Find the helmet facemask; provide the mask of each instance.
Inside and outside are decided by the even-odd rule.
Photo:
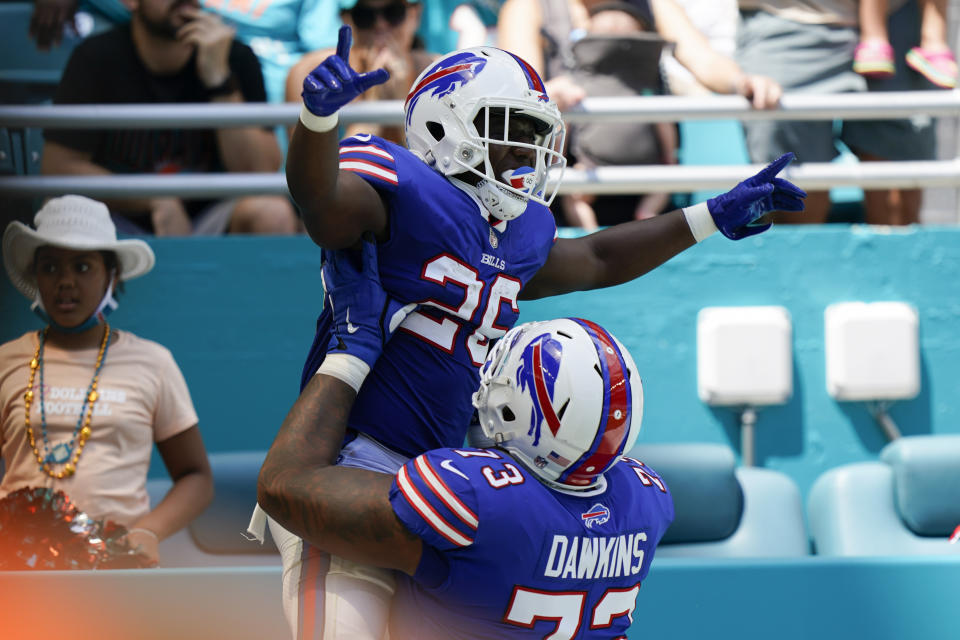
[[[464,170],[480,177],[477,187],[481,200],[493,216],[502,220],[512,220],[525,211],[529,199],[548,207],[555,198],[566,163],[563,153],[565,130],[562,121],[553,119],[550,114],[532,113],[528,106],[504,104],[504,99],[495,101],[482,100],[478,102],[471,133],[470,145],[480,145],[482,162],[473,166],[463,163],[459,163]],[[491,160],[491,145],[503,148],[527,150],[532,157],[527,166],[503,172],[498,175]],[[556,166],[561,170],[548,193],[546,190],[549,169]],[[531,128],[533,135],[525,135]]]

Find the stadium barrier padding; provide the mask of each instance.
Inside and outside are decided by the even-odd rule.
[[[956,603],[960,557],[860,558],[810,558],[790,560],[655,559],[650,574],[640,590],[628,639],[637,640],[648,638],[735,640],[846,640],[866,638],[873,640],[955,640],[960,634]],[[249,567],[241,568],[168,569],[77,572],[0,572],[0,596],[4,604],[0,622],[0,636],[7,640],[68,637],[72,640],[243,640],[282,639],[288,637],[279,600],[280,567]]]

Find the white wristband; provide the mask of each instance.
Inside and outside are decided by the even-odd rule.
[[[338,111],[328,116],[318,116],[310,112],[304,103],[302,107],[299,118],[301,123],[308,129],[314,132],[321,133],[329,131],[335,128],[338,123]]]
[[[365,378],[370,370],[370,366],[354,355],[342,353],[328,353],[316,373],[334,377],[344,382],[358,392]]]
[[[683,208],[682,211],[692,234],[698,243],[705,239],[718,230],[718,229],[710,213],[706,201],[689,207]]]

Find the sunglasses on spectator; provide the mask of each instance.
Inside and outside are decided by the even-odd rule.
[[[405,20],[407,11],[407,6],[405,2],[396,2],[378,8],[356,4],[350,11],[352,20],[358,29],[369,29],[373,27],[377,20],[378,16],[382,16],[390,26],[398,26]]]

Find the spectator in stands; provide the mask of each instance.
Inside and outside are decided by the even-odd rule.
[[[416,34],[419,27],[423,7],[419,1],[397,0],[341,0],[341,21],[353,29],[354,41],[349,62],[353,69],[362,72],[383,68],[390,72],[389,80],[360,96],[359,100],[404,100],[413,82],[423,69],[437,59],[437,55],[426,51]],[[306,53],[297,64],[292,67],[287,79],[286,100],[300,102],[304,78],[329,56],[335,53],[335,47]],[[346,127],[346,136],[364,132],[403,144],[403,125],[379,125],[367,123],[356,123]]]
[[[266,96],[258,61],[250,48],[235,40],[234,31],[215,15],[201,10],[195,0],[138,0],[129,23],[84,40],[72,52],[53,100],[57,104],[154,103],[218,103],[263,102]],[[41,170],[46,174],[99,175],[117,173],[277,172],[283,158],[272,129],[248,126],[217,129],[111,130],[46,130]],[[222,201],[132,197],[111,199],[109,203],[119,232],[170,235],[237,233],[294,233],[300,227],[291,202],[284,196],[255,196]]]
[[[569,13],[570,32],[552,36],[554,40],[563,37],[576,39],[587,28],[589,7],[599,5],[604,0],[506,0],[500,12],[498,30],[498,46],[517,54],[545,76],[548,92],[562,110],[566,110],[580,102],[586,94],[562,70],[557,50],[549,46],[549,40],[543,34],[553,28],[553,24],[547,21],[548,11]],[[781,93],[780,85],[767,76],[744,73],[733,60],[713,50],[709,43],[691,22],[681,7],[673,0],[629,0],[651,15],[654,28],[665,40],[675,45],[674,56],[705,86],[719,93],[736,93],[749,99],[755,108],[772,108],[778,104]]]
[[[664,92],[658,63],[664,42],[652,29],[652,16],[633,3],[619,1],[594,4],[588,9],[589,19],[586,33],[575,41],[558,36],[549,44],[558,48],[565,72],[591,96],[630,96]],[[677,164],[678,131],[676,123],[634,123],[593,123],[573,124],[568,127],[568,157],[577,169],[591,169],[599,166],[622,165]],[[566,224],[590,230],[631,220],[651,218],[668,209],[671,194],[665,192],[636,195],[603,195],[571,194],[560,201]],[[555,35],[570,32],[571,24],[563,22],[570,14],[561,12],[546,21]]]
[[[335,46],[339,25],[337,0],[274,0],[270,2],[230,2],[226,0],[200,0],[204,9],[219,14],[227,24],[236,29],[236,37],[250,47],[258,57],[264,77],[268,102],[283,102],[287,73],[305,52]]]
[[[958,71],[957,63],[947,41],[947,0],[918,0],[921,12],[920,45],[912,47],[905,58],[908,65],[938,87],[950,89],[956,87]],[[891,78],[895,76],[894,49],[890,42],[887,26],[888,0],[860,0],[859,11],[860,41],[855,50],[854,59],[854,70],[865,76],[880,79]]]
[[[457,50],[477,46],[496,44],[497,19],[503,0],[429,0],[424,5],[419,32],[428,50],[444,54]]]
[[[921,89],[920,76],[904,67],[894,79],[880,81],[869,81],[853,70],[854,53],[858,40],[858,17],[856,5],[848,2],[798,3],[788,0],[740,0],[741,26],[738,35],[738,60],[748,72],[770,74],[790,92],[814,94],[891,90]],[[929,160],[935,158],[934,124],[928,117],[907,120],[863,121],[845,120],[837,131],[832,121],[753,121],[744,123],[749,154],[754,163],[777,157],[780,149],[795,149],[800,162],[829,162],[840,154],[836,142],[841,141],[861,160]],[[865,221],[872,224],[909,224],[919,221],[922,190],[874,190],[865,192]],[[902,40],[917,42],[916,5],[905,0],[895,0],[891,8],[898,10],[890,24],[890,37],[898,46]],[[775,220],[788,223],[822,223],[827,221],[831,205],[829,191],[810,192],[804,214],[777,213]]]
[[[35,0],[29,28],[29,35],[36,40],[38,50],[48,50],[61,44],[65,30],[80,37],[86,35],[79,27],[77,20],[78,11],[87,11],[106,24],[120,24],[128,22],[130,13],[127,4],[128,0]]]
[[[212,501],[213,489],[211,471],[186,382],[170,352],[161,345],[110,326],[106,319],[124,282],[146,274],[154,264],[153,250],[142,240],[118,240],[106,205],[80,196],[70,195],[50,200],[35,214],[34,229],[16,220],[8,225],[2,239],[4,266],[13,284],[29,301],[47,326],[0,345],[0,451],[6,468],[0,486],[0,497],[23,487],[46,487],[64,491],[78,508],[94,518],[110,520],[129,528],[128,541],[151,561],[158,561],[158,542],[184,527]],[[174,483],[160,504],[150,506],[145,483],[154,442]]]
[[[737,0],[674,0],[684,11],[693,25],[707,40],[713,50],[722,55],[734,59],[736,52],[736,35],[739,18]],[[695,78],[689,70],[675,58],[671,50],[667,47],[661,59],[662,70],[668,93],[675,95],[708,95],[714,93]]]
[[[337,0],[274,0],[270,2],[240,3],[223,0],[199,0],[203,9],[220,15],[224,21],[235,30],[237,39],[251,47],[259,59],[264,79],[268,102],[283,102],[286,77],[290,67],[306,52],[335,45],[338,26]],[[129,22],[130,12],[124,0],[36,0],[30,27],[30,36],[35,38],[40,49],[47,49],[60,43],[65,28],[77,34],[76,17],[78,11],[90,10],[114,25]]]
[[[590,31],[606,29],[602,24],[633,25],[633,31],[657,32],[663,40],[674,44],[674,55],[699,81],[712,90],[723,93],[737,93],[750,99],[756,108],[771,108],[777,105],[781,92],[779,85],[766,77],[743,73],[733,60],[716,52],[692,23],[675,0],[633,0],[613,3],[599,0],[506,0],[501,10],[498,31],[498,46],[513,52],[527,61],[544,76],[548,92],[562,110],[568,110],[580,102],[588,93],[585,83],[591,80],[604,84],[595,69],[576,70],[578,64],[572,53],[578,42]],[[562,199],[562,207],[567,223],[590,229],[598,224],[612,224],[630,217],[644,218],[652,216],[667,208],[667,194],[651,194],[643,198],[605,197],[591,208],[589,197],[579,196]],[[673,124],[654,128],[639,124],[657,132],[645,149],[633,148],[631,157],[620,153],[618,161],[606,161],[600,156],[595,157],[592,165],[613,164],[675,164],[678,139],[676,128]],[[652,71],[656,77],[656,86],[646,88],[645,93],[659,92],[662,84],[657,71],[660,51],[659,46],[631,64],[623,65],[625,79],[636,76],[636,71]],[[575,130],[571,128],[571,150],[576,157]],[[631,136],[619,137],[621,147],[627,149]],[[590,87],[590,95],[611,95]],[[642,152],[643,158],[635,159]]]
[[[497,39],[496,35],[497,19],[502,0],[470,0],[456,5],[451,13],[448,23],[449,29],[457,36],[453,49],[461,49],[485,45],[495,45]]]

